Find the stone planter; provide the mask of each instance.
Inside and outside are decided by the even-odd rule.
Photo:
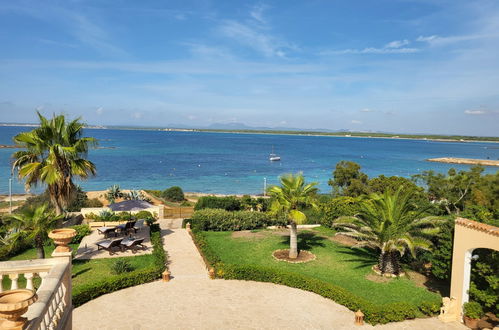
[[[68,228],[59,228],[61,229],[56,229],[51,231],[48,236],[52,239],[57,246],[55,250],[55,252],[69,252],[72,250],[71,249],[68,245],[71,241],[74,236],[76,236],[76,230]]]
[[[464,324],[468,327],[472,329],[474,329],[478,328],[478,321],[479,323],[480,319],[473,319],[466,316],[464,316]]]
[[[22,329],[27,320],[26,318],[20,317],[28,311],[28,307],[36,301],[38,297],[34,291],[27,289],[17,289],[0,293],[0,319],[5,319],[0,321],[0,329]]]

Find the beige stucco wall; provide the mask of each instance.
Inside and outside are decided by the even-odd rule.
[[[470,283],[471,261],[472,254],[474,249],[483,248],[499,250],[499,228],[479,223],[468,219],[458,218],[456,222],[454,240],[452,266],[450,297],[456,299],[456,306],[461,306],[468,301],[468,292]],[[462,313],[462,309],[457,312]]]
[[[85,219],[87,215],[91,213],[96,214],[98,215],[100,212],[105,211],[111,211],[111,209],[107,207],[103,207],[99,208],[82,208],[80,212]],[[152,214],[156,214],[161,220],[163,217],[164,211],[164,207],[161,205],[157,206],[155,206],[145,209],[144,210],[144,211],[148,211],[152,213]],[[130,213],[135,214],[141,211],[133,211]]]

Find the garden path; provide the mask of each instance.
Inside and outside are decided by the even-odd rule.
[[[210,280],[202,259],[186,230],[180,228],[180,222],[173,220],[160,220],[165,247],[168,252],[170,262],[169,267],[172,277],[169,283],[158,281],[126,289],[99,297],[75,309],[73,315],[73,329],[336,329],[340,330],[353,328],[353,313],[343,306],[313,293],[275,284],[246,281],[224,280]],[[439,329],[446,330],[467,328],[457,323],[442,323],[435,318],[414,320],[374,327],[367,325],[360,329],[381,329],[394,330],[417,329]]]

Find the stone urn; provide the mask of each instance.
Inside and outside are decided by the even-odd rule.
[[[33,290],[25,289],[14,289],[16,290],[11,290],[0,293],[0,329],[22,329],[27,320],[27,319],[21,316],[27,312],[29,306],[35,302],[38,298],[36,294]]]
[[[76,230],[69,228],[59,228],[61,229],[56,229],[51,231],[48,236],[52,239],[57,246],[55,250],[55,252],[69,252],[72,250],[71,249],[68,245],[71,241],[74,236],[76,236]]]

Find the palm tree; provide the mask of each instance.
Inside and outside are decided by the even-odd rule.
[[[290,243],[289,258],[294,259],[298,257],[297,240],[297,224],[303,223],[306,219],[306,215],[298,209],[309,206],[315,206],[314,202],[314,198],[317,191],[316,182],[305,184],[305,180],[302,174],[299,173],[295,175],[291,174],[287,174],[280,177],[281,186],[271,186],[268,191],[273,198],[271,209],[274,213],[285,216],[290,225]]]
[[[417,249],[429,250],[432,244],[430,238],[437,234],[439,230],[439,224],[444,220],[437,217],[421,217],[428,209],[418,209],[409,202],[410,194],[402,192],[402,188],[393,193],[386,191],[383,195],[372,194],[369,199],[365,199],[361,202],[359,213],[353,217],[339,217],[334,226],[344,230],[338,233],[358,239],[358,244],[354,247],[369,247],[380,251],[378,266],[379,270],[383,273],[399,274],[401,269],[399,262],[400,257],[408,250],[414,258]]]
[[[64,115],[55,115],[49,120],[37,112],[41,125],[31,131],[18,134],[14,138],[15,143],[24,149],[13,154],[13,164],[12,171],[17,170],[19,179],[26,179],[25,184],[27,190],[40,183],[47,184],[50,199],[58,215],[62,214],[63,210],[72,200],[75,190],[75,186],[72,180],[74,176],[84,179],[96,173],[95,165],[85,158],[90,146],[96,145],[96,139],[88,137],[82,137],[82,132],[84,125],[80,120],[80,118],[67,122]]]
[[[43,246],[48,237],[48,232],[56,226],[57,221],[64,217],[61,215],[57,216],[52,212],[48,210],[48,204],[44,204],[40,206],[27,208],[20,213],[9,216],[6,222],[11,231],[9,237],[10,243],[14,245],[20,242],[33,241],[37,251],[37,258],[45,258],[45,254]]]

